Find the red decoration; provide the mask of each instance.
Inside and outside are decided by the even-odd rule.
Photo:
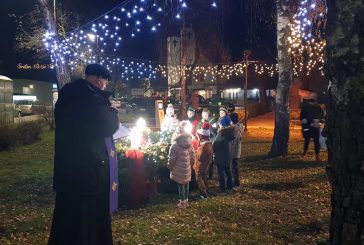
[[[135,159],[142,160],[144,157],[144,153],[142,152],[138,149],[128,149],[125,153],[126,158]]]
[[[125,154],[126,157],[132,159],[132,165],[130,171],[130,190],[128,196],[128,206],[132,208],[137,208],[148,200],[148,193],[146,180],[144,166],[144,153],[137,149],[128,149]]]

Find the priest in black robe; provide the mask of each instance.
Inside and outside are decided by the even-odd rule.
[[[86,67],[85,74],[85,79],[80,79],[65,85],[60,91],[58,100],[55,106],[55,120],[56,124],[54,170],[53,186],[56,193],[55,206],[48,245],[108,245],[113,243],[112,238],[110,207],[110,153],[104,140],[111,137],[118,128],[118,111],[112,107],[109,101],[110,93],[104,90],[110,78],[110,73],[106,68],[98,64],[91,64]]]

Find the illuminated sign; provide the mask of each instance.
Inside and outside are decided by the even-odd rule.
[[[33,64],[29,65],[29,64],[18,63],[17,68],[17,69],[28,70],[37,70],[50,69],[54,69],[54,65],[52,64]]]

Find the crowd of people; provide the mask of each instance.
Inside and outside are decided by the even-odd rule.
[[[214,119],[210,117],[210,112],[206,109],[202,109],[201,116],[197,115],[196,111],[191,107],[187,109],[187,120],[179,122],[174,112],[172,104],[167,106],[166,112],[166,116],[162,124],[161,130],[164,131],[168,130],[173,132],[167,167],[170,171],[170,178],[177,183],[179,196],[178,207],[183,208],[188,207],[189,185],[192,178],[195,178],[199,191],[200,198],[205,199],[209,197],[208,178],[212,179],[213,166],[216,165],[218,176],[220,192],[225,192],[232,190],[234,186],[240,186],[238,163],[241,152],[241,142],[244,130],[244,126],[239,123],[238,114],[235,112],[229,112],[225,107],[221,107],[219,111],[219,118],[215,124]]]

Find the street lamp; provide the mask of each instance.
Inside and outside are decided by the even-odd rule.
[[[245,67],[245,75],[244,92],[244,119],[245,131],[247,131],[247,89],[248,75],[248,71],[249,61],[248,59],[251,54],[251,50],[244,50],[243,54]]]

